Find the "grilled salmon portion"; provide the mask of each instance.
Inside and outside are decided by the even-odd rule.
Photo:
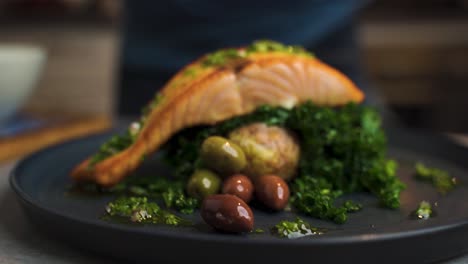
[[[352,102],[360,103],[364,98],[363,92],[345,75],[307,52],[297,51],[286,46],[279,48],[252,50],[247,48],[225,49],[212,54],[206,55],[183,68],[158,91],[157,101],[149,104],[150,108],[137,125],[141,126],[128,146],[102,158],[90,157],[78,164],[71,172],[71,177],[77,181],[90,181],[107,188],[116,184],[141,164],[143,157],[154,152],[172,136],[183,129],[197,125],[212,125],[235,116],[246,114],[265,104],[290,108],[309,100],[318,105],[329,106],[337,106]]]

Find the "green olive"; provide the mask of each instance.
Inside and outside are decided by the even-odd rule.
[[[221,185],[221,180],[218,175],[213,172],[209,170],[203,169],[197,169],[191,176],[188,181],[187,186],[187,193],[191,196],[197,198],[202,199],[210,195],[218,193],[220,189]]]
[[[215,171],[219,173],[223,176],[228,176],[241,171],[247,164],[245,155],[242,149],[235,143],[227,139],[220,136],[211,136],[204,140],[201,147],[200,156],[202,162],[204,166]]]

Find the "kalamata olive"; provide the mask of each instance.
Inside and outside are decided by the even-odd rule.
[[[209,195],[215,194],[219,192],[221,185],[221,180],[218,175],[213,172],[209,170],[203,169],[198,169],[192,174],[187,183],[187,193],[191,196],[197,198],[202,199]]]
[[[240,172],[244,168],[246,164],[246,160],[245,155],[241,148],[238,145],[223,137],[217,136],[210,136],[203,141],[200,152],[200,157],[202,162],[204,166],[217,172],[223,175],[231,175]]]
[[[232,233],[240,233],[252,231],[254,226],[254,216],[250,207],[241,199],[235,195],[227,194],[216,194],[207,197],[203,200],[200,213],[204,221],[209,225],[217,230]]]
[[[248,176],[240,174],[234,174],[224,180],[222,188],[222,193],[235,195],[242,199],[244,202],[249,203],[253,195],[254,187],[252,182]]]
[[[275,210],[281,210],[285,208],[288,203],[290,192],[288,184],[280,177],[275,175],[265,175],[260,177],[254,182],[255,194],[259,201],[269,208]]]

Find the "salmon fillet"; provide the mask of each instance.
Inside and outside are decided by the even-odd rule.
[[[104,187],[109,187],[119,182],[140,165],[144,156],[155,152],[172,136],[183,129],[197,125],[212,125],[235,116],[246,114],[265,104],[290,108],[305,101],[310,100],[318,105],[329,106],[337,106],[352,102],[360,103],[364,98],[363,92],[348,78],[342,73],[310,54],[299,52],[288,52],[288,49],[267,51],[250,52],[245,48],[229,49],[235,56],[218,52],[219,57],[206,55],[183,68],[170,79],[158,93],[158,101],[143,118],[142,126],[132,143],[124,149],[95,163],[90,157],[78,164],[71,172],[72,179],[79,181],[92,181]]]

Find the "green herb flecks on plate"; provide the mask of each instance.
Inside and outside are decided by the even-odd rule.
[[[454,189],[457,185],[457,178],[453,177],[446,171],[439,169],[440,168],[429,167],[422,163],[419,162],[415,164],[415,171],[416,171],[415,175],[416,179],[417,179],[431,183],[440,193],[445,194],[449,192]]]
[[[290,239],[294,239],[306,236],[316,235],[320,235],[326,232],[326,229],[321,228],[313,227],[308,223],[298,217],[293,221],[284,220],[275,225],[271,230],[274,235],[281,237],[285,237]]]
[[[346,213],[358,211],[362,209],[362,205],[351,201],[347,201],[341,206],[336,206],[336,199],[344,193],[340,190],[333,190],[331,184],[326,179],[307,176],[295,180],[292,185],[292,189],[293,195],[291,199],[293,206],[302,213],[326,220],[330,220],[336,223],[345,223],[348,217]]]
[[[179,180],[172,180],[162,175],[156,176],[140,176],[132,175],[116,185],[109,188],[102,188],[93,183],[88,183],[77,186],[74,186],[73,193],[88,194],[107,194],[117,196],[143,197],[156,200],[161,200],[164,205],[167,209],[172,209],[184,214],[190,214],[199,207],[200,203],[198,199],[188,196],[185,191],[185,183]]]
[[[179,225],[187,225],[189,222],[174,214],[166,210],[161,209],[161,208],[157,203],[148,201],[148,198],[144,197],[121,197],[110,203],[106,206],[106,211],[109,216],[125,218],[134,223],[139,223],[162,224],[178,226]]]
[[[425,201],[421,201],[417,208],[413,213],[413,217],[417,219],[421,219],[425,220],[428,219],[433,216],[433,211],[432,206],[429,202]]]

